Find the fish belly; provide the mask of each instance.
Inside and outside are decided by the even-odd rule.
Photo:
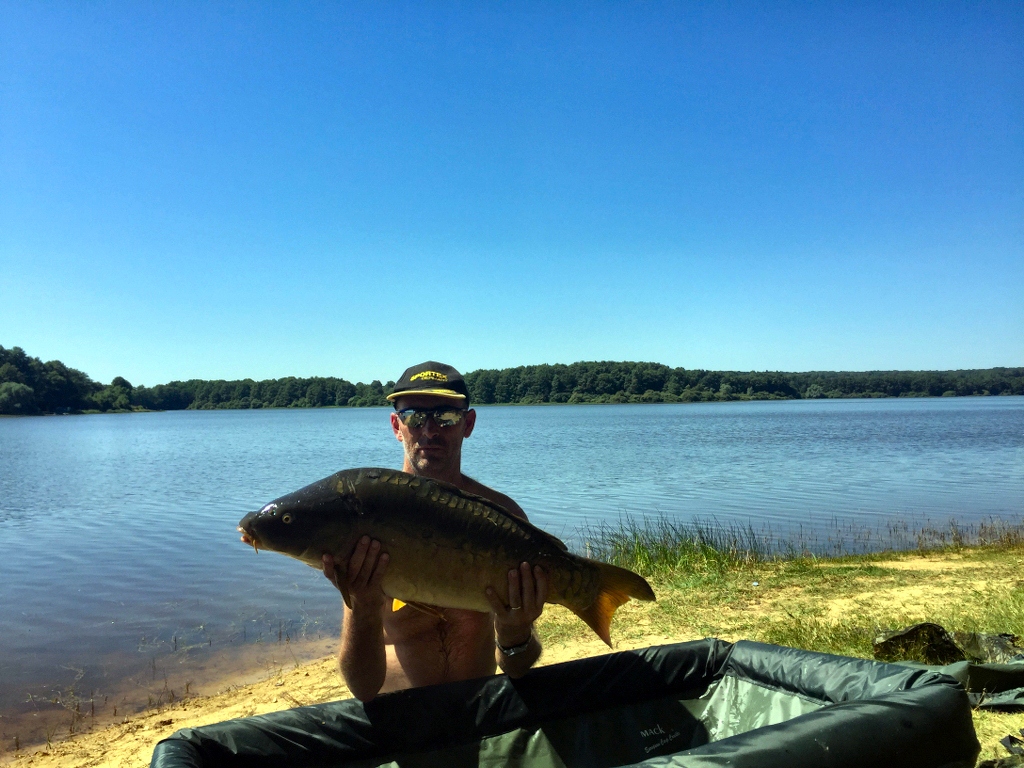
[[[492,610],[484,592],[488,586],[493,587],[502,598],[507,600],[507,574],[510,561],[506,558],[461,547],[449,547],[442,544],[421,544],[415,548],[402,546],[403,542],[390,542],[387,546],[390,556],[390,563],[382,585],[385,595],[407,602],[418,602],[436,606],[484,611]]]

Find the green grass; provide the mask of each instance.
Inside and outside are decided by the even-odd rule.
[[[770,558],[772,553],[770,541],[749,528],[716,526],[698,522],[686,524],[674,523],[663,518],[644,527],[628,519],[615,528],[609,526],[584,531],[582,553],[587,556],[624,567],[648,577],[682,573],[721,573],[745,564],[760,562]]]
[[[799,533],[777,538],[767,527],[759,531],[750,526],[722,525],[700,521],[681,523],[662,518],[642,524],[627,518],[617,525],[583,529],[580,533],[580,554],[631,569],[647,577],[660,577],[681,572],[718,573],[749,565],[771,562],[805,562],[809,568],[819,559],[844,559],[852,562],[877,560],[879,556],[900,553],[918,554],[957,551],[971,547],[1004,549],[1024,546],[1024,524],[996,520],[964,525],[953,521],[941,526],[925,525],[916,529],[896,521],[874,528],[834,522],[821,533]]]

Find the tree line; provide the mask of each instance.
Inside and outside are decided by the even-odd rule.
[[[581,362],[570,364],[524,366],[499,370],[479,370],[466,375],[466,381],[474,401],[484,403],[583,403],[692,402],[738,400],[954,396],[1024,394],[1024,368],[1000,368],[973,370],[943,371],[801,372],[744,372],[675,368],[655,363],[635,362]]]
[[[120,375],[106,385],[94,381],[89,376],[58,361],[43,362],[37,357],[31,357],[19,347],[7,349],[0,345],[0,414],[111,412],[138,410],[227,409],[387,405],[386,397],[395,382],[354,383],[335,377],[287,378],[259,381],[248,379],[239,381],[203,380],[174,381],[150,387],[134,386]]]
[[[602,361],[475,370],[464,376],[474,404],[606,403],[660,403],[787,399],[1001,395],[1024,395],[1024,368],[1000,368],[953,371],[785,372],[738,372],[675,368],[655,363]],[[120,375],[106,385],[93,381],[89,376],[58,361],[43,362],[17,347],[6,349],[0,345],[0,414],[111,412],[136,410],[241,409],[297,407],[354,407],[386,405],[395,382],[354,383],[334,377],[226,380],[175,381],[150,387],[134,386]]]

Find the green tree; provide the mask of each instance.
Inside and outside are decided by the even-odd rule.
[[[34,389],[24,384],[13,381],[6,381],[0,384],[0,414],[19,415],[26,415],[36,413],[37,409],[35,404]]]
[[[103,388],[97,392],[93,393],[90,397],[92,404],[97,410],[106,411],[123,411],[131,409],[131,405],[130,392],[121,386],[112,385]]]
[[[21,384],[25,384],[25,376],[12,362],[7,362],[0,366],[0,383],[7,382],[12,382]]]

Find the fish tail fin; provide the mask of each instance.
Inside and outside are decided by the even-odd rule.
[[[648,601],[654,601],[656,597],[648,582],[642,577],[624,568],[596,561],[589,561],[598,568],[600,586],[597,596],[590,605],[582,609],[571,606],[567,606],[590,626],[601,639],[611,648],[610,634],[610,625],[612,617],[617,608],[625,603],[631,598]]]

